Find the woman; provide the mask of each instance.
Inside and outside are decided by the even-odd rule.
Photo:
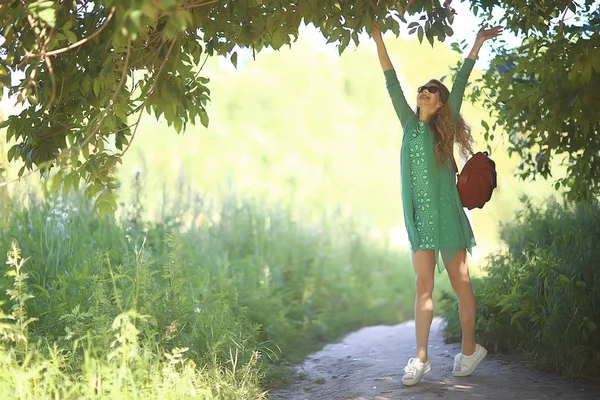
[[[463,156],[471,153],[472,136],[468,127],[459,112],[466,84],[480,49],[484,42],[501,34],[502,28],[498,26],[487,30],[487,24],[479,30],[474,46],[457,75],[451,93],[440,81],[433,79],[418,88],[416,114],[408,105],[382,39],[380,27],[375,23],[372,35],[376,43],[379,59],[384,72],[388,91],[404,132],[401,151],[401,184],[405,223],[412,251],[412,261],[416,276],[415,320],[416,332],[416,356],[408,361],[402,381],[406,385],[413,385],[419,382],[424,374],[431,370],[431,364],[427,354],[429,332],[433,317],[432,296],[436,264],[440,272],[445,268],[458,298],[462,335],[461,353],[455,356],[453,372],[454,376],[466,376],[471,374],[487,353],[486,349],[475,343],[475,321],[476,305],[468,270],[467,255],[475,245],[474,236],[458,195],[452,162],[453,145],[456,141]]]

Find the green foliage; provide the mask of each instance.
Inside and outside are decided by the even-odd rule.
[[[142,113],[147,111],[163,119],[179,133],[198,121],[206,127],[210,121],[206,109],[211,94],[202,67],[208,56],[226,56],[237,66],[239,49],[252,49],[254,55],[266,48],[279,49],[296,41],[301,23],[315,25],[328,41],[337,45],[341,54],[351,42],[358,44],[360,32],[370,32],[372,21],[377,20],[384,29],[398,34],[404,22],[408,32],[432,43],[452,35],[453,11],[448,0],[443,3],[416,0],[298,1],[248,0],[232,2],[207,0],[123,1],[106,0],[90,3],[13,0],[0,5],[1,38],[4,42],[0,59],[0,87],[9,89],[9,95],[17,95],[25,110],[5,122],[6,136],[13,144],[8,151],[9,160],[23,165],[19,177],[27,171],[54,172],[52,186],[75,190],[84,182],[89,196],[97,198],[97,206],[103,213],[115,210],[114,190],[117,186],[113,174],[134,137]],[[526,39],[518,49],[509,49],[504,45],[495,46],[498,56],[473,93],[491,111],[494,124],[488,124],[488,138],[496,128],[505,131],[511,143],[510,152],[522,159],[520,177],[551,177],[551,158],[564,155],[565,175],[555,183],[569,189],[571,198],[587,198],[598,194],[599,151],[595,137],[599,123],[595,110],[600,62],[598,48],[600,16],[591,0],[576,2],[569,0],[536,2],[532,5],[524,1],[479,0],[471,2],[471,9],[484,20],[491,20],[494,7],[505,8],[501,22],[511,32],[524,35]],[[26,77],[14,85],[10,82],[21,72]],[[575,13],[575,17],[567,17],[567,11]]]
[[[9,95],[16,95],[25,109],[5,122],[7,140],[16,142],[8,151],[8,160],[23,162],[19,177],[28,170],[46,173],[55,167],[54,186],[76,191],[83,179],[89,196],[98,197],[98,207],[102,212],[115,210],[113,172],[133,140],[139,119],[133,123],[128,119],[147,111],[163,118],[179,132],[198,120],[205,126],[209,123],[206,107],[209,98],[208,79],[200,75],[205,58],[213,55],[228,56],[236,66],[238,48],[251,48],[254,54],[266,48],[279,49],[295,40],[301,23],[316,25],[329,41],[339,44],[340,53],[353,41],[358,45],[359,31],[371,31],[373,19],[379,21],[383,29],[399,33],[399,23],[405,11],[410,15],[424,13],[419,30],[419,37],[444,39],[451,32],[452,11],[447,7],[438,7],[426,0],[408,2],[359,0],[350,2],[311,0],[288,1],[270,0],[248,0],[231,2],[207,0],[122,1],[108,0],[89,2],[11,1],[0,4],[2,51],[0,59],[0,89],[8,88]],[[26,77],[13,86],[10,81],[20,72]]]
[[[525,354],[529,360],[539,366],[573,377],[582,377],[600,380],[600,272],[597,267],[597,261],[600,257],[600,207],[599,203],[559,203],[552,200],[542,208],[524,198],[524,208],[515,221],[502,226],[502,237],[507,246],[506,250],[489,257],[486,276],[473,281],[478,304],[477,330],[482,341],[491,349],[498,351]],[[444,296],[444,307],[448,322],[446,329],[447,339],[455,339],[460,332],[460,324],[455,299],[447,292]]]
[[[597,89],[600,85],[600,12],[597,1],[578,1],[562,0],[550,2],[507,2],[507,9],[501,21],[509,31],[522,36],[522,42],[517,48],[495,47],[496,56],[489,70],[476,83],[472,98],[488,107],[493,123],[486,130],[486,138],[498,130],[504,132],[510,143],[509,154],[516,155],[521,162],[518,173],[521,178],[553,177],[552,159],[557,157],[565,167],[556,177],[555,185],[557,190],[562,186],[572,200],[587,200],[600,195],[600,142],[598,138],[600,131],[600,117],[597,111],[600,95]],[[488,17],[497,1],[476,1],[472,7]]]
[[[6,292],[13,306],[9,315],[4,314],[0,309],[0,320],[11,320],[15,323],[4,323],[0,324],[0,336],[5,340],[9,340],[18,344],[27,343],[28,339],[28,331],[27,326],[36,320],[36,318],[29,318],[25,310],[25,302],[34,297],[27,292],[27,274],[21,271],[25,261],[21,257],[20,250],[13,241],[6,264],[14,268],[7,271],[6,277],[13,280],[13,285]]]
[[[177,206],[166,204],[162,220],[148,221],[140,204],[131,204],[115,217],[101,216],[93,211],[93,204],[77,196],[68,201],[57,198],[44,202],[31,199],[1,198],[0,203],[13,216],[0,225],[0,247],[7,248],[14,238],[16,243],[8,258],[11,273],[1,283],[2,316],[0,343],[4,350],[0,359],[0,393],[9,398],[263,398],[264,385],[274,379],[282,362],[297,361],[317,346],[361,325],[396,322],[410,316],[414,291],[409,262],[394,252],[374,245],[360,234],[362,227],[331,214],[312,226],[283,208],[234,198],[212,207],[196,197],[178,193]],[[29,258],[22,261],[18,248]]]

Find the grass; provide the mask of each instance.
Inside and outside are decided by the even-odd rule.
[[[99,217],[88,202],[77,196],[68,199],[6,196],[0,200],[0,248],[8,250],[6,276],[0,280],[1,323],[0,394],[21,399],[67,398],[263,398],[267,389],[283,382],[281,366],[300,361],[311,351],[364,325],[396,323],[412,317],[414,286],[412,269],[406,255],[363,235],[367,228],[337,211],[322,215],[318,222],[306,222],[301,213],[264,200],[232,197],[211,205],[190,192],[172,193],[177,200],[164,204],[162,218],[147,219],[142,202],[124,204],[118,217]],[[143,188],[139,178],[131,187]]]

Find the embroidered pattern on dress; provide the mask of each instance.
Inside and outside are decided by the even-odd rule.
[[[409,154],[412,197],[415,226],[418,234],[419,242],[416,250],[430,250],[435,249],[434,230],[433,214],[431,208],[431,188],[428,170],[426,166],[424,148],[424,144],[425,135],[413,130],[408,145]]]

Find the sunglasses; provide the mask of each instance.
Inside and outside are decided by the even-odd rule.
[[[434,94],[438,92],[439,92],[440,88],[436,86],[422,86],[418,87],[418,93],[422,93],[426,89],[429,93]]]

